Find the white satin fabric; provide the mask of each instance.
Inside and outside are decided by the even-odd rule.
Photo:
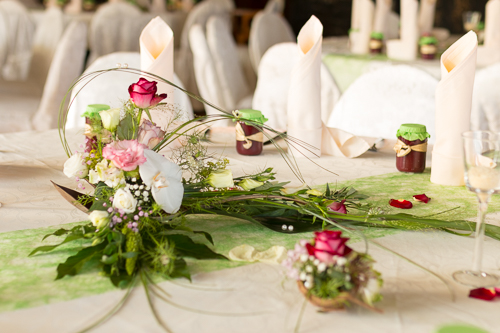
[[[11,0],[2,0],[0,3],[0,20],[4,25],[0,30],[4,30],[5,35],[0,35],[0,39],[4,40],[0,44],[6,46],[6,51],[0,51],[0,61],[4,57],[4,62],[0,64],[2,67],[2,75],[5,80],[15,81],[16,80],[25,80],[28,74],[32,43],[35,31],[35,26],[31,19],[27,10],[20,2]],[[1,54],[3,52],[3,57]]]
[[[218,16],[213,16],[208,20],[206,30],[206,35],[208,46],[214,62],[215,70],[219,80],[223,102],[223,106],[226,110],[230,110],[250,108],[253,94],[247,81],[246,80],[242,65],[240,62],[237,47],[226,21]]]
[[[294,42],[296,39],[288,22],[280,15],[272,11],[261,11],[256,14],[252,20],[248,44],[248,51],[250,56],[250,60],[256,73],[258,70],[260,61],[267,50],[272,46],[279,43],[290,42]]]

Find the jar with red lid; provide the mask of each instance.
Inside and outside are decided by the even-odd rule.
[[[234,113],[238,118],[236,125],[236,148],[238,153],[242,155],[257,155],[261,154],[263,147],[263,141],[264,137],[262,131],[263,129],[261,125],[268,120],[262,115],[261,111],[249,109],[236,110]]]
[[[399,171],[411,173],[422,173],[425,169],[426,161],[427,141],[430,136],[427,132],[425,125],[417,124],[402,124],[398,130],[397,133],[398,140],[394,148],[396,152],[396,166]]]

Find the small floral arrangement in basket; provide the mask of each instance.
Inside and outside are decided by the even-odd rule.
[[[296,280],[300,291],[314,305],[320,307],[322,311],[331,311],[340,310],[353,303],[377,312],[383,312],[372,306],[374,302],[380,301],[382,297],[379,291],[383,283],[380,273],[374,270],[372,266],[374,262],[369,255],[356,252],[345,244],[350,239],[341,237],[341,231],[327,230],[315,233],[315,238],[310,241],[302,240],[295,245],[295,249],[288,252],[288,258],[282,263],[288,270],[288,276]]]

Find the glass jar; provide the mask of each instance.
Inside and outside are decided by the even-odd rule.
[[[427,60],[433,60],[435,57],[437,53],[437,43],[438,43],[437,39],[429,34],[424,34],[419,41],[421,58]]]
[[[396,166],[399,171],[411,173],[422,173],[425,169],[426,162],[427,140],[430,136],[427,132],[425,125],[417,124],[402,124],[397,132],[398,141],[393,149],[396,151]]]
[[[263,140],[264,136],[262,132],[262,128],[260,125],[267,121],[260,111],[249,109],[244,109],[242,110],[238,110],[234,112],[238,119],[236,126],[236,149],[239,154],[244,155],[258,155],[262,153],[263,147]],[[245,120],[249,120],[246,123]]]
[[[381,33],[376,32],[372,32],[370,38],[369,45],[370,53],[373,54],[381,54],[382,52],[384,35]]]

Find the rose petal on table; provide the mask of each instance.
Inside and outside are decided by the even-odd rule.
[[[419,194],[421,195],[414,195],[413,197],[415,201],[417,201],[427,203],[432,199],[428,197],[424,194]]]
[[[494,290],[495,288],[496,296],[500,296],[500,287],[495,287]]]
[[[394,207],[402,209],[409,209],[413,207],[412,203],[410,201],[402,199],[397,199],[399,200],[394,199],[390,199],[389,204]]]
[[[495,290],[499,288],[478,288],[470,291],[469,296],[470,298],[474,298],[489,301],[493,300],[496,296],[496,292]]]

